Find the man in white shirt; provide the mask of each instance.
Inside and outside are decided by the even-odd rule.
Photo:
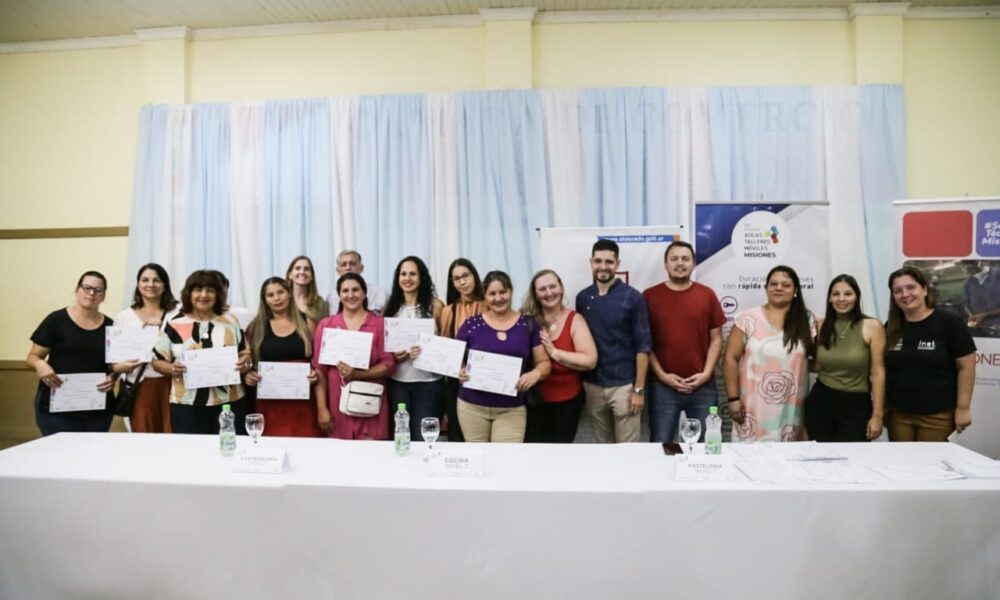
[[[337,257],[336,270],[338,277],[346,273],[363,274],[364,267],[360,253],[352,248],[340,252]],[[381,315],[389,295],[387,291],[379,287],[366,277],[368,310]],[[326,299],[330,307],[331,314],[336,314],[340,303],[339,296],[335,287],[327,296]]]

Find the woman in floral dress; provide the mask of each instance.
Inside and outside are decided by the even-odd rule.
[[[767,303],[739,313],[729,337],[725,354],[724,371],[730,414],[733,421],[732,442],[779,441],[794,441],[805,439],[802,406],[808,391],[808,364],[816,331],[815,318],[805,307],[798,276],[789,266],[776,266],[769,272],[766,281]]]

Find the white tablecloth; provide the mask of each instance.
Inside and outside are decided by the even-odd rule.
[[[1000,598],[1000,481],[976,480],[913,484],[759,486],[752,483],[698,484],[673,481],[673,460],[656,445],[467,445],[486,453],[486,478],[445,478],[428,476],[420,443],[406,459],[394,456],[391,443],[267,438],[262,443],[287,449],[294,469],[282,475],[232,473],[231,460],[219,457],[215,437],[141,434],[61,434],[0,451],[0,598],[467,598],[741,598],[793,599]],[[903,464],[978,456],[954,444],[845,444],[837,447],[859,464]]]

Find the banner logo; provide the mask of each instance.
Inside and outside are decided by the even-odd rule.
[[[783,260],[791,246],[790,229],[782,217],[775,213],[767,211],[754,211],[744,216],[737,223],[732,232],[731,243],[734,253],[745,261],[757,265],[772,265]]]

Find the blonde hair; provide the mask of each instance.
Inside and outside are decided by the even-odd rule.
[[[521,308],[521,312],[532,316],[540,323],[544,325],[543,309],[535,291],[535,283],[541,277],[547,275],[551,275],[555,277],[563,291],[563,303],[565,303],[565,289],[562,280],[556,272],[550,269],[544,269],[535,273],[531,280],[527,291],[524,297]]]

